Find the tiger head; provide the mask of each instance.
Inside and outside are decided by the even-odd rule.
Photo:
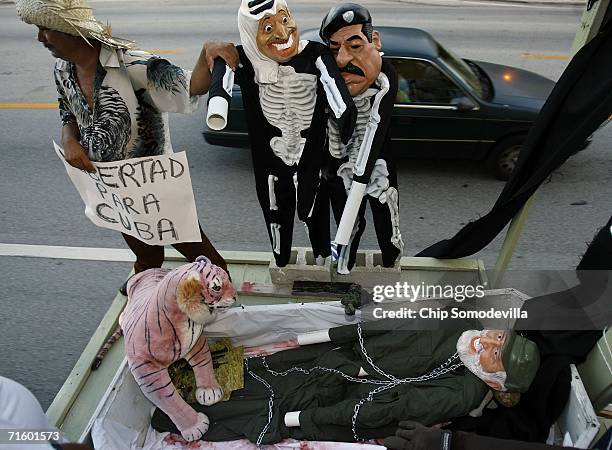
[[[177,303],[182,312],[195,322],[204,324],[213,321],[217,312],[225,311],[236,301],[236,291],[226,271],[210,262],[207,258],[201,256],[196,259],[193,268],[184,279],[180,281],[177,287]]]

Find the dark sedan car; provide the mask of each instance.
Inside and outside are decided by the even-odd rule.
[[[391,124],[391,136],[396,154],[409,157],[482,160],[496,177],[506,180],[513,169],[522,144],[531,126],[554,85],[554,81],[531,72],[507,66],[458,58],[440,44],[428,33],[418,29],[394,27],[378,27],[382,37],[384,57],[393,63],[398,73],[399,88]],[[236,86],[231,104],[227,127],[221,131],[206,130],[203,135],[210,144],[237,147],[248,147],[245,118],[239,88]],[[317,30],[308,30],[301,35],[302,39],[319,40]]]

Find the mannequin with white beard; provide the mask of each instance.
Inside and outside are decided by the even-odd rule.
[[[307,226],[315,258],[320,262],[330,253],[328,230],[323,233],[312,222],[311,218],[319,183],[326,136],[326,108],[337,122],[343,142],[347,142],[353,131],[356,112],[353,102],[330,52],[324,45],[316,42],[299,40],[297,25],[284,0],[243,0],[237,16],[242,45],[212,42],[205,45],[209,63],[219,56],[234,70],[234,82],[240,86],[247,122],[258,198],[264,217],[277,266],[284,267],[290,259],[295,211]]]
[[[209,441],[223,441],[245,437],[258,444],[271,444],[286,438],[351,442],[371,438],[382,438],[392,435],[401,420],[417,420],[427,425],[439,423],[463,416],[481,405],[491,389],[497,392],[526,392],[539,368],[539,353],[535,344],[511,331],[475,330],[479,325],[476,321],[467,319],[455,325],[474,330],[463,332],[457,329],[407,330],[403,320],[388,319],[338,327],[298,336],[299,347],[263,357],[250,358],[245,367],[245,388],[234,393],[229,401],[206,407],[194,403],[194,408],[214,417],[222,426],[211,426],[204,438]],[[156,411],[152,422],[157,431],[173,431],[171,421]]]

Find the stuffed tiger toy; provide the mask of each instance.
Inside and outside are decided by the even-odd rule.
[[[213,264],[206,258],[200,255],[194,263],[186,264],[171,270],[162,268],[150,269],[135,275],[128,281],[128,301],[119,321],[125,340],[125,349],[130,370],[145,396],[171,418],[186,441],[198,440],[209,428],[209,419],[205,414],[197,412],[181,398],[171,380],[167,369],[175,361],[184,358],[193,369],[196,382],[196,399],[200,404],[211,405],[220,401],[223,396],[223,392],[214,375],[211,355],[206,338],[201,334],[205,324],[214,320],[217,312],[228,308],[235,300],[236,292],[226,272]]]

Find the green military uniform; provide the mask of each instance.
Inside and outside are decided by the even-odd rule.
[[[363,324],[363,344],[369,358],[383,373],[379,373],[368,361],[359,342],[357,324],[330,329],[331,343],[311,345],[248,360],[245,369],[245,388],[232,393],[229,401],[207,407],[197,404],[192,406],[208,415],[211,422],[209,429],[201,439],[211,441],[232,440],[246,437],[256,443],[274,443],[286,438],[335,441],[355,441],[355,435],[360,439],[384,437],[393,434],[400,420],[414,419],[429,424],[464,415],[479,405],[488,390],[487,386],[462,365],[455,355],[457,341],[463,330],[409,331],[397,329],[402,324],[399,320]],[[152,420],[153,427],[159,431],[177,431],[172,423],[161,410],[157,410]],[[372,401],[362,400],[382,384],[356,382],[361,367],[370,375],[361,378],[388,383],[386,389],[372,395]],[[285,427],[284,414],[291,411],[300,411],[300,427]],[[388,375],[400,379],[425,376],[426,380],[393,384]],[[476,323],[466,323],[466,329],[482,328]],[[272,414],[269,418],[270,391],[273,391]],[[354,424],[355,406],[361,401],[361,405]],[[439,375],[434,371],[445,367],[448,371]],[[333,371],[341,371],[345,376]]]

